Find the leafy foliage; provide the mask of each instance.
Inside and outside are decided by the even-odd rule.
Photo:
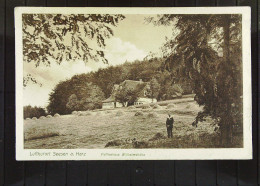
[[[74,60],[78,59],[86,62],[90,59],[97,61],[100,60],[107,64],[107,62],[102,49],[105,45],[105,39],[113,35],[112,26],[116,26],[120,20],[124,19],[124,15],[92,14],[23,14],[22,18],[23,42],[23,51],[24,61],[29,62],[34,62],[37,67],[41,63],[46,65],[50,65],[50,58],[55,60],[59,64],[64,60]],[[90,40],[95,40],[96,44],[99,48],[90,45]]]
[[[115,95],[115,100],[119,102],[125,107],[127,102],[127,106],[132,105],[133,105],[133,103],[137,100],[138,96],[138,92],[137,91],[132,89],[127,89],[123,88],[119,90],[118,90]]]
[[[76,95],[74,94],[73,94],[69,97],[68,102],[66,105],[66,107],[70,109],[71,110],[75,111],[79,110],[78,105],[78,100]]]
[[[110,97],[114,84],[119,84],[125,80],[134,80],[139,81],[141,78],[144,82],[148,82],[155,78],[160,86],[161,87],[158,95],[158,99],[163,100],[168,99],[172,99],[172,95],[174,92],[170,90],[172,86],[175,86],[172,79],[171,80],[172,75],[167,71],[161,69],[161,65],[164,64],[163,59],[159,58],[154,58],[149,60],[137,61],[131,63],[127,62],[121,65],[115,66],[111,66],[107,68],[103,69],[99,69],[98,71],[84,74],[76,75],[71,78],[71,79],[58,83],[50,95],[49,100],[49,104],[47,110],[51,113],[67,114],[74,110],[82,110],[86,109],[99,108],[101,98],[104,96],[104,99]],[[95,86],[98,93],[89,94],[85,94],[90,91],[87,85],[90,82],[93,90]],[[70,103],[70,98],[74,93],[77,98],[76,105]],[[89,102],[86,98],[92,100],[98,99],[94,107]],[[128,97],[127,100],[130,105],[133,104],[133,100]],[[94,95],[104,95],[99,98],[91,97]],[[134,94],[136,93],[130,92],[123,92],[122,94]],[[142,87],[137,87],[137,92],[144,89]],[[162,94],[167,94],[163,97]],[[72,108],[69,108],[71,104]],[[130,96],[133,98],[134,96]],[[85,98],[85,100],[81,99]]]
[[[87,110],[92,109],[101,108],[102,104],[102,102],[105,98],[103,93],[101,89],[97,86],[91,83],[87,83],[83,79],[79,79],[75,78],[75,79],[68,80],[63,82],[60,82],[54,89],[50,95],[49,100],[49,104],[47,108],[48,112],[52,114],[54,113],[65,114],[71,113],[72,111],[77,110]]]
[[[37,117],[38,119],[41,116],[45,116],[47,115],[45,110],[43,108],[39,107],[33,107],[29,105],[28,106],[24,106],[23,112],[24,110],[24,119],[29,118]]]
[[[85,88],[86,91],[85,92],[86,94],[82,96],[82,98],[80,102],[80,110],[90,110],[97,109],[102,107],[102,101],[105,99],[104,94],[101,89],[97,86],[92,84],[93,83],[88,83],[86,87]]]
[[[159,95],[160,85],[156,79],[156,78],[153,77],[150,82],[150,84],[149,82],[150,88],[148,93],[149,97],[151,97],[153,99],[157,99],[158,95]]]
[[[230,141],[230,136],[232,136],[232,129],[234,124],[242,125],[242,85],[241,81],[242,77],[241,38],[241,15],[164,15],[154,19],[147,20],[156,24],[164,24],[173,25],[173,28],[178,30],[174,37],[168,40],[163,48],[166,59],[164,66],[174,77],[174,81],[177,82],[184,78],[186,82],[190,83],[194,92],[196,95],[195,99],[199,104],[204,106],[204,111],[199,113],[195,122],[202,120],[206,116],[210,116],[219,122],[223,140]]]
[[[99,61],[104,63],[108,63],[104,52],[105,40],[113,35],[113,29],[120,21],[124,19],[124,15],[92,14],[22,14],[23,48],[23,61],[28,63],[33,62],[37,68],[41,64],[49,66],[54,62],[59,64],[66,60],[69,61],[81,60],[86,63],[90,60],[95,61]],[[25,74],[23,84],[25,88],[30,81],[35,84],[42,85],[32,74]]]

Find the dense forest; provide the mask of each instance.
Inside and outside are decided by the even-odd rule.
[[[165,61],[163,58],[153,58],[151,59],[146,59],[142,61],[126,62],[124,64],[100,69],[98,71],[74,76],[70,79],[58,83],[51,93],[49,99],[48,112],[51,114],[59,113],[60,114],[66,114],[70,113],[74,110],[83,110],[100,108],[102,105],[102,101],[110,96],[114,84],[119,84],[125,80],[134,80],[139,81],[140,79],[145,82],[149,82],[153,79],[159,83],[160,87],[159,92],[155,97],[159,100],[171,99],[176,94],[188,93],[192,92],[188,83],[184,81],[178,83],[171,73],[164,68],[163,68]]]

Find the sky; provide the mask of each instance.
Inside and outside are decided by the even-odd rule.
[[[114,36],[106,40],[105,56],[108,60],[108,65],[101,62],[97,62],[89,61],[87,64],[80,60],[73,62],[64,61],[59,65],[53,61],[50,67],[48,67],[41,65],[37,67],[32,63],[24,62],[24,74],[32,74],[42,85],[41,87],[37,84],[30,83],[24,88],[23,93],[24,106],[28,105],[44,107],[48,106],[48,99],[50,93],[58,82],[63,81],[70,78],[74,75],[98,70],[100,68],[106,68],[106,66],[123,64],[125,61],[131,62],[135,60],[141,60],[151,52],[154,53],[159,53],[159,49],[165,41],[165,37],[171,37],[172,33],[172,28],[169,26],[154,26],[154,25],[145,23],[144,18],[148,16],[154,16],[152,15],[125,15],[126,18],[119,23],[117,27],[114,27]]]

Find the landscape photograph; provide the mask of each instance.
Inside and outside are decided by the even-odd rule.
[[[243,95],[242,14],[67,14],[42,14],[26,13],[22,14],[23,96],[23,127],[24,149],[178,149],[207,148],[243,148],[244,141],[243,134]]]

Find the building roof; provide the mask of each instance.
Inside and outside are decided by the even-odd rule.
[[[115,98],[111,96],[110,97],[103,101],[102,100],[103,103],[114,102],[115,100]]]
[[[129,89],[141,91],[147,84],[147,82],[143,82],[142,80],[137,81],[133,80],[126,80],[121,83],[119,84],[121,85],[115,84],[110,97],[103,101],[101,102],[105,103],[110,102],[115,102],[115,95],[117,90],[121,87],[125,89]]]
[[[119,85],[121,86],[128,89],[134,89],[134,90],[138,88],[138,85],[144,85],[148,84],[142,81],[143,80],[138,81],[130,80],[126,80]]]
[[[106,99],[101,102],[105,103],[110,102],[115,102],[115,94],[119,87],[119,85],[118,84],[114,84],[114,86],[112,90],[112,92],[109,98]]]

